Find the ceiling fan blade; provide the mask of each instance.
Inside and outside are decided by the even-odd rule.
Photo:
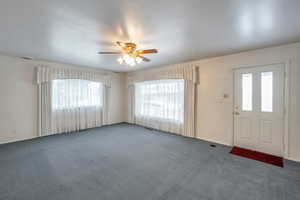
[[[120,54],[123,54],[123,52],[98,52],[98,54],[118,54],[116,55]]]
[[[151,60],[147,58],[142,56],[137,56],[142,59],[143,59],[144,62],[150,62]]]
[[[158,50],[156,49],[148,49],[146,50],[139,50],[137,51],[139,55],[140,54],[145,54],[158,53]]]

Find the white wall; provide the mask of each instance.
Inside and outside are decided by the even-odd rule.
[[[113,73],[112,80],[112,85],[110,97],[111,101],[109,103],[110,111],[109,113],[110,123],[116,123],[125,122],[127,118],[126,114],[126,110],[125,110],[127,106],[125,96],[126,98],[126,74],[124,73]]]
[[[291,72],[290,83],[289,119],[289,145],[288,149],[289,153],[288,158],[300,161],[300,43],[293,44],[270,48],[252,51],[226,56],[214,58],[199,60],[191,63],[196,63],[200,69],[200,83],[197,89],[197,124],[196,133],[198,138],[225,144],[229,145],[233,145],[233,69],[240,67],[261,65],[268,64],[285,62],[289,60],[291,64],[290,67]],[[136,74],[140,74],[147,73],[148,70],[144,70],[139,72],[133,72]],[[222,98],[224,94],[229,94],[229,98]],[[151,69],[155,71],[160,69]]]
[[[259,65],[283,62],[290,60],[291,64],[290,88],[289,115],[290,120],[289,125],[289,158],[300,161],[300,43],[293,44],[241,53],[232,55],[195,61],[200,68],[200,84],[197,91],[197,137],[203,139],[231,145],[233,141],[233,118],[232,114],[233,102],[233,69],[239,67]],[[4,143],[37,137],[37,128],[38,124],[37,119],[37,101],[37,86],[35,83],[35,67],[40,64],[47,64],[64,67],[74,67],[67,65],[34,61],[27,61],[14,57],[0,55],[0,143]],[[112,80],[111,97],[109,118],[111,123],[116,123],[125,121],[127,117],[126,77],[126,73],[112,73]],[[223,93],[229,94],[229,99],[222,99]],[[147,70],[134,73],[147,73]],[[101,72],[111,73],[106,71]]]
[[[36,82],[35,84],[36,74],[35,67],[41,64],[51,66],[66,68],[78,68],[78,67],[63,64],[35,61],[28,61],[15,57],[0,55],[0,143],[4,143],[28,139],[37,137],[38,133],[38,90]],[[125,80],[125,74],[116,73],[88,68],[80,68],[86,70],[102,72],[111,74],[112,78],[112,85],[110,94],[109,115],[109,124],[117,123],[125,121],[125,116],[124,112],[125,106],[124,102]]]

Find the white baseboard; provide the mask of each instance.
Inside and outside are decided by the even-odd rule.
[[[0,141],[0,145],[8,144],[18,142],[30,140],[38,138],[44,137],[46,136],[30,136],[32,137],[20,138],[16,138],[8,139],[4,141]],[[120,124],[125,123],[127,122],[113,122],[108,124],[107,124],[100,127],[99,128],[107,126],[110,126]],[[85,130],[80,130],[83,131]],[[88,130],[87,128],[86,130]]]
[[[209,142],[221,144],[227,146],[233,146],[231,144],[219,141],[210,139],[208,138],[203,138],[197,137],[196,139],[207,141]]]
[[[30,136],[32,137],[20,138],[16,138],[0,142],[0,146],[1,145],[12,143],[24,141],[29,140],[30,140],[40,137],[38,136]]]
[[[286,157],[288,158],[284,158],[291,161],[298,162],[300,163],[300,160],[298,159],[297,159],[290,157]]]

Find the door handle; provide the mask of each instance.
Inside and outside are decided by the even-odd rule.
[[[240,113],[236,111],[236,112],[233,113],[236,115],[240,115]]]

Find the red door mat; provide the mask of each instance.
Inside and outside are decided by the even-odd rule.
[[[234,146],[231,151],[230,153],[236,155],[247,158],[263,162],[274,165],[279,167],[283,167],[283,158],[281,157],[276,156],[268,154],[255,151],[242,148]]]

